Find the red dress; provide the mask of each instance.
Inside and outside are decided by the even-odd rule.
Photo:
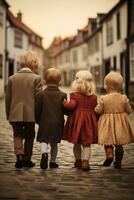
[[[95,112],[94,109],[97,104],[97,96],[95,95],[91,95],[89,96],[76,92],[72,93],[71,93],[69,102],[64,102],[64,107],[68,110],[70,110],[70,113],[67,119],[67,121],[65,125],[63,136],[63,139],[68,141],[74,144],[79,144],[86,145],[93,144],[97,143],[98,138],[97,127],[97,122],[98,120]]]

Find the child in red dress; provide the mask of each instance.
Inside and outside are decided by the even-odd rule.
[[[85,70],[80,70],[82,71],[77,72],[75,79],[72,85],[74,92],[70,94],[70,100],[69,102],[65,100],[63,103],[65,108],[70,111],[70,113],[67,119],[64,130],[63,139],[64,139],[74,144],[73,150],[75,159],[74,166],[80,168],[82,167],[83,170],[88,170],[90,169],[89,162],[90,157],[91,145],[97,143],[97,117],[94,111],[94,109],[97,104],[97,97],[95,94],[95,86],[93,82],[91,73],[90,72]]]

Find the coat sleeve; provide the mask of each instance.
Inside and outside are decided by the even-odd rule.
[[[35,115],[36,123],[39,124],[40,122],[41,115],[42,109],[42,100],[43,96],[42,98],[42,92],[40,92],[36,94],[35,99]]]
[[[43,83],[40,76],[35,80],[35,95],[40,91],[43,89]]]
[[[12,87],[11,80],[9,79],[6,89],[5,102],[6,114],[7,120],[9,120],[10,108],[11,104],[12,92]]]
[[[100,97],[98,101],[98,103],[96,107],[95,108],[95,112],[98,114],[102,114],[104,111],[104,102],[103,97]]]
[[[126,113],[130,114],[132,111],[131,104],[130,106],[129,100],[125,94],[125,109]]]
[[[74,110],[77,104],[76,100],[74,99],[72,95],[70,95],[70,101],[64,101],[63,104],[64,108],[68,110]]]

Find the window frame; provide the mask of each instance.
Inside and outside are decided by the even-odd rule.
[[[3,56],[4,55],[0,54],[0,79],[4,78],[3,77]]]
[[[132,43],[131,43],[129,47],[130,53],[129,53],[130,67],[130,81],[134,82],[134,42]],[[133,70],[133,75],[132,73]],[[133,51],[132,49],[133,47]],[[133,53],[133,54],[132,55],[132,53]],[[133,64],[132,65],[132,63],[133,63]]]
[[[119,11],[116,15],[116,30],[117,28],[116,34],[117,40],[120,40],[121,38],[121,18],[120,13]]]
[[[4,11],[3,13],[0,9],[0,27],[3,27],[4,25]]]
[[[18,48],[23,48],[23,32],[20,30],[16,28],[14,30],[14,46]]]
[[[114,35],[113,24],[113,20],[111,16],[107,21],[106,24],[106,41],[108,47],[110,45],[113,44],[114,40]]]

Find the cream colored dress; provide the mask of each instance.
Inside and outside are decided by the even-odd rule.
[[[100,116],[98,124],[98,142],[99,144],[108,145],[121,145],[130,143],[134,142],[134,129],[131,124],[129,119],[128,114],[132,112],[131,105],[130,107],[129,101],[126,95],[123,95],[119,93],[114,92],[100,97],[98,104],[95,109],[95,110]]]

